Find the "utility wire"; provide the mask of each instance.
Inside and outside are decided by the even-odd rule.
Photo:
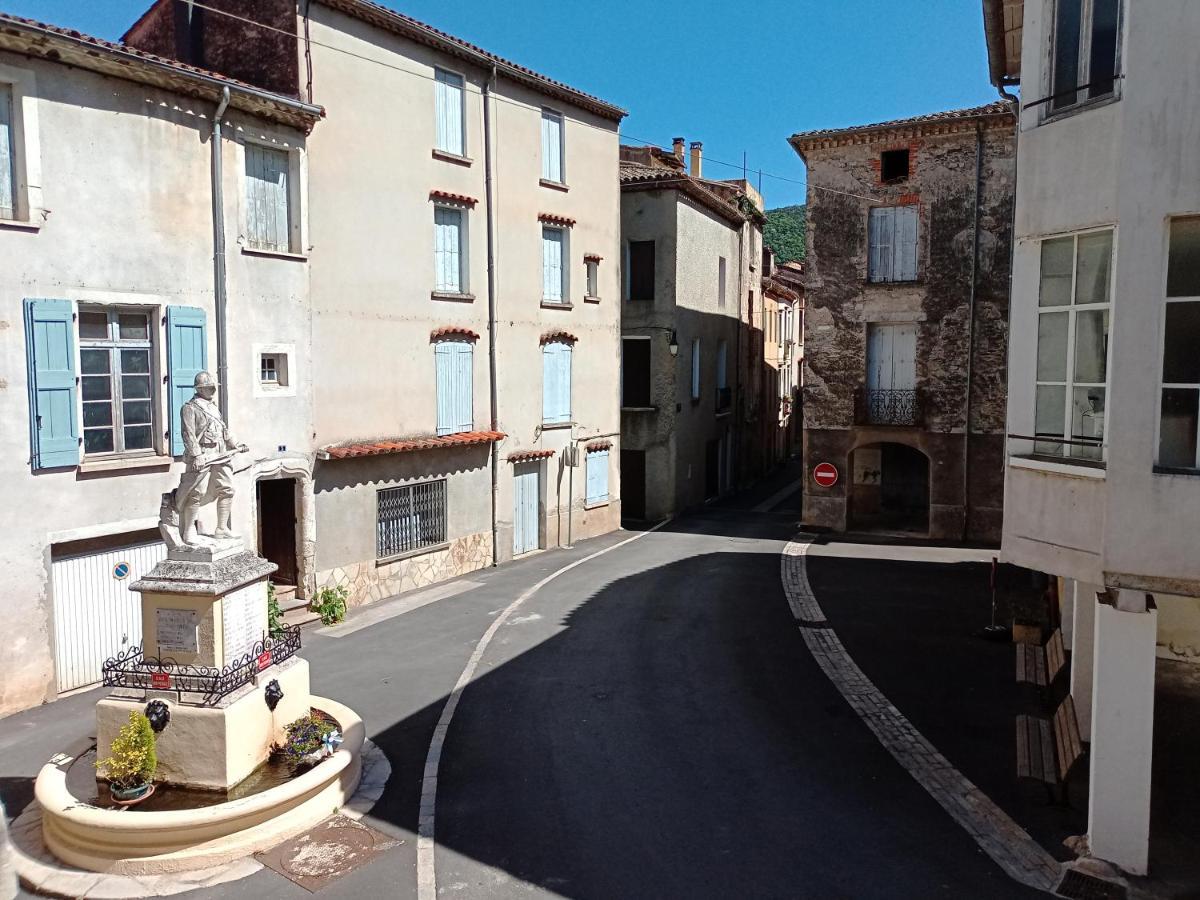
[[[307,38],[309,44],[402,73],[434,82],[436,77],[354,52],[347,49]],[[192,8],[197,8],[300,41],[299,34],[207,5],[196,0],[175,0]],[[761,176],[812,189],[854,198],[877,204],[883,202],[876,198],[814,184],[808,181],[783,176],[760,170],[756,170]],[[651,141],[620,132],[618,137],[627,139],[668,152],[672,150]],[[534,110],[538,107],[491,93],[492,99],[528,110]],[[735,169],[747,170],[745,164],[736,164],[705,156],[705,161]],[[605,131],[609,130],[580,120],[579,124]],[[482,91],[470,90],[475,94],[482,95]],[[468,89],[464,81],[464,90]]]

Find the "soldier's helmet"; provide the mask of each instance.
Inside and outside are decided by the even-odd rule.
[[[193,386],[195,390],[202,387],[218,387],[218,380],[210,373],[206,371],[199,371],[195,377]]]

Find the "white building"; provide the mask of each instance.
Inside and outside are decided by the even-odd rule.
[[[1009,373],[1008,442],[1003,543],[1005,560],[1062,578],[1064,616],[1073,616],[1072,692],[1085,740],[1090,735],[1089,837],[1092,854],[1139,874],[1148,868],[1156,657],[1200,658],[1200,460],[1200,125],[1194,102],[1200,87],[1195,48],[1200,36],[1200,5],[1191,0],[983,0],[992,77],[997,86],[1021,85]]]

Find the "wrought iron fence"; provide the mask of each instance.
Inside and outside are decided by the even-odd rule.
[[[887,425],[919,425],[921,420],[920,392],[915,389],[904,390],[890,389],[865,390],[860,393],[859,416],[860,424]]]
[[[141,646],[136,645],[109,659],[102,665],[103,685],[107,687],[168,691],[199,696],[198,705],[213,706],[230,693],[251,682],[257,674],[272,665],[285,661],[301,649],[300,626],[285,627],[283,633],[273,638],[264,636],[247,654],[222,668],[179,664],[170,658],[145,657]]]

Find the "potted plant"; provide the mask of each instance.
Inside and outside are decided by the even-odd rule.
[[[148,718],[142,713],[135,710],[130,712],[129,723],[122,727],[110,747],[110,756],[96,763],[97,768],[108,782],[111,797],[118,805],[132,805],[146,799],[154,791],[153,779],[157,766],[154,734]]]

